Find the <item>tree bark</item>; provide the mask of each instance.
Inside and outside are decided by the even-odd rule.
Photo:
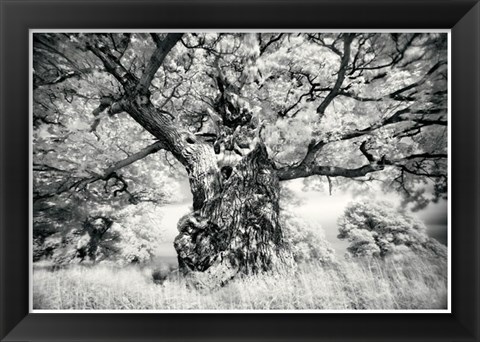
[[[223,285],[229,280],[241,274],[250,274],[270,270],[279,264],[289,260],[284,244],[282,232],[279,222],[279,181],[262,143],[258,145],[236,165],[228,179],[216,182],[209,182],[210,192],[216,194],[207,198],[202,205],[181,220],[178,225],[179,233],[174,242],[181,270],[199,287],[211,288]],[[196,191],[193,185],[192,192]]]

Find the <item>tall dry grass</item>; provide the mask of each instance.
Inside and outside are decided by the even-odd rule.
[[[399,260],[380,260],[376,259],[346,260],[326,266],[319,264],[304,264],[295,269],[287,269],[275,272],[246,277],[232,281],[226,286],[215,291],[197,290],[188,286],[183,279],[168,280],[162,284],[154,284],[151,277],[153,269],[136,267],[121,268],[98,265],[93,267],[75,266],[54,271],[39,267],[34,267],[33,278],[33,309],[120,310],[180,310],[201,309],[284,310],[292,309],[299,310],[318,309],[322,310],[371,309],[445,309],[447,305],[447,272],[445,262],[410,257]]]

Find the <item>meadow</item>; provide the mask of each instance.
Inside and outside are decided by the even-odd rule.
[[[326,265],[312,262],[287,269],[235,279],[223,287],[213,291],[199,290],[189,286],[182,277],[173,277],[160,284],[153,282],[152,275],[156,268],[152,266],[134,266],[122,267],[100,264],[93,266],[76,265],[54,270],[44,264],[34,264],[33,277],[33,308],[45,310],[245,310],[347,310],[447,309],[447,267],[445,261],[424,259],[414,256],[397,259],[347,259]]]

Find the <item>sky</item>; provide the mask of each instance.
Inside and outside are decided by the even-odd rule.
[[[333,191],[331,195],[322,191],[304,191],[303,180],[288,181],[287,187],[300,199],[301,204],[293,210],[318,230],[323,231],[325,237],[334,249],[337,255],[342,257],[345,253],[349,242],[337,239],[338,232],[337,222],[349,203],[360,198],[345,192]],[[173,247],[173,240],[178,233],[177,228],[177,223],[180,218],[190,212],[192,203],[188,182],[186,181],[181,184],[180,188],[183,194],[178,202],[165,205],[160,209],[162,216],[162,224],[165,229],[165,242],[160,245],[157,251],[158,257],[175,257],[176,253]],[[447,201],[442,201],[429,204],[425,209],[411,214],[424,222],[427,227],[427,233],[443,244],[447,244]],[[400,197],[379,192],[375,195],[371,193],[364,195],[370,199],[387,200],[396,203],[400,202]]]

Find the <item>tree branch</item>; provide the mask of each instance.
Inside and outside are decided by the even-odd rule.
[[[100,180],[107,180],[118,170],[146,157],[151,154],[155,153],[164,148],[162,143],[158,141],[123,159],[117,162],[111,166],[104,170],[102,174],[97,174],[91,177],[79,179],[68,180],[59,187],[55,192],[43,194],[37,192],[34,197],[35,200],[52,197],[74,189],[75,190],[83,190],[90,184]],[[48,165],[38,164],[34,164],[33,171],[42,172],[53,172],[68,173],[69,171],[56,168]]]
[[[38,44],[39,45],[43,46],[45,50],[49,52],[57,55],[61,57],[71,65],[75,70],[80,71],[80,70],[78,66],[75,62],[60,51],[55,47],[50,44],[44,39],[42,34],[35,34],[33,35],[33,39],[34,47],[38,48]]]
[[[356,34],[346,34],[343,38],[344,49],[338,73],[337,79],[332,89],[318,107],[316,112],[321,116],[323,116],[325,111],[328,106],[338,94],[338,93],[343,82],[344,81],[350,57],[351,44]]]
[[[166,38],[162,40],[155,34],[153,34],[154,40],[157,46],[156,50],[153,53],[148,64],[145,69],[145,71],[140,79],[136,88],[137,93],[143,95],[148,93],[148,89],[156,73],[163,62],[165,58],[178,41],[182,39],[183,33],[168,33]]]
[[[373,162],[376,161],[375,157],[370,153],[368,151],[366,147],[367,141],[363,141],[360,147],[360,150],[365,157],[366,157],[369,162]]]
[[[95,118],[94,122],[92,123],[90,131],[95,133],[97,128],[100,123],[101,118],[100,114],[108,108],[108,116],[112,116],[115,114],[121,113],[124,109],[121,101],[116,101],[116,99],[111,96],[104,96],[100,98],[100,103],[98,107],[94,109],[93,114]],[[98,135],[97,134],[97,138],[100,139]]]
[[[58,84],[66,80],[73,78],[78,78],[82,75],[80,74],[94,70],[92,69],[83,69],[82,72],[74,71],[67,71],[62,74],[59,75],[55,78],[51,80],[40,82],[34,82],[33,87],[34,90],[41,86],[53,85]]]
[[[315,92],[324,91],[330,91],[324,101],[328,99],[328,95],[334,93],[336,97],[337,95],[351,98],[360,102],[378,102],[383,100],[390,99],[397,101],[414,101],[416,97],[410,96],[405,96],[401,94],[407,91],[423,85],[434,72],[447,62],[441,61],[433,65],[422,78],[417,81],[410,84],[392,92],[388,94],[378,97],[368,97],[360,96],[350,91],[348,91],[347,87],[335,89],[335,87],[331,88],[314,89]],[[435,95],[444,95],[442,93]]]
[[[428,172],[424,170],[420,172],[408,168],[402,161],[411,161],[416,159],[429,160],[435,160],[447,158],[447,154],[441,153],[423,153],[410,155],[399,159],[389,160],[383,157],[379,160],[366,151],[365,142],[361,145],[360,149],[370,163],[357,168],[345,168],[333,166],[326,166],[302,163],[296,166],[290,166],[282,167],[276,171],[280,181],[309,177],[314,175],[318,175],[332,177],[340,177],[353,178],[362,177],[370,173],[383,170],[385,166],[393,166],[412,174],[420,176],[434,177],[446,177],[446,175],[440,172]]]
[[[277,41],[281,39],[284,34],[282,33],[280,33],[280,34],[271,38],[268,42],[261,46],[260,47],[260,55],[262,55],[270,45]]]
[[[151,154],[155,153],[164,148],[163,144],[157,141],[157,142],[145,147],[139,151],[133,154],[122,160],[117,162],[113,165],[105,170],[103,174],[103,179],[112,173],[120,169],[133,163],[146,157]]]
[[[409,112],[409,108],[405,108],[397,111],[390,116],[378,121],[370,126],[366,128],[353,130],[342,135],[336,136],[329,134],[323,139],[317,142],[315,139],[312,139],[307,149],[307,152],[304,158],[299,165],[310,165],[314,160],[317,152],[319,152],[323,147],[329,143],[352,139],[362,136],[382,127],[386,125],[406,120],[401,118],[401,115]]]
[[[104,52],[105,49],[99,47],[94,43],[87,44],[87,49],[91,51],[91,52],[101,60],[107,72],[114,76],[120,84],[124,87],[126,91],[133,88],[136,83],[136,77],[132,74],[121,64],[117,58]]]
[[[331,177],[339,177],[353,178],[365,176],[369,173],[381,170],[383,169],[383,165],[373,163],[367,164],[360,167],[351,169],[333,166],[321,166],[319,165],[309,166],[302,164],[295,167],[286,167],[276,170],[280,181],[282,181],[308,177],[315,175],[319,175]]]

